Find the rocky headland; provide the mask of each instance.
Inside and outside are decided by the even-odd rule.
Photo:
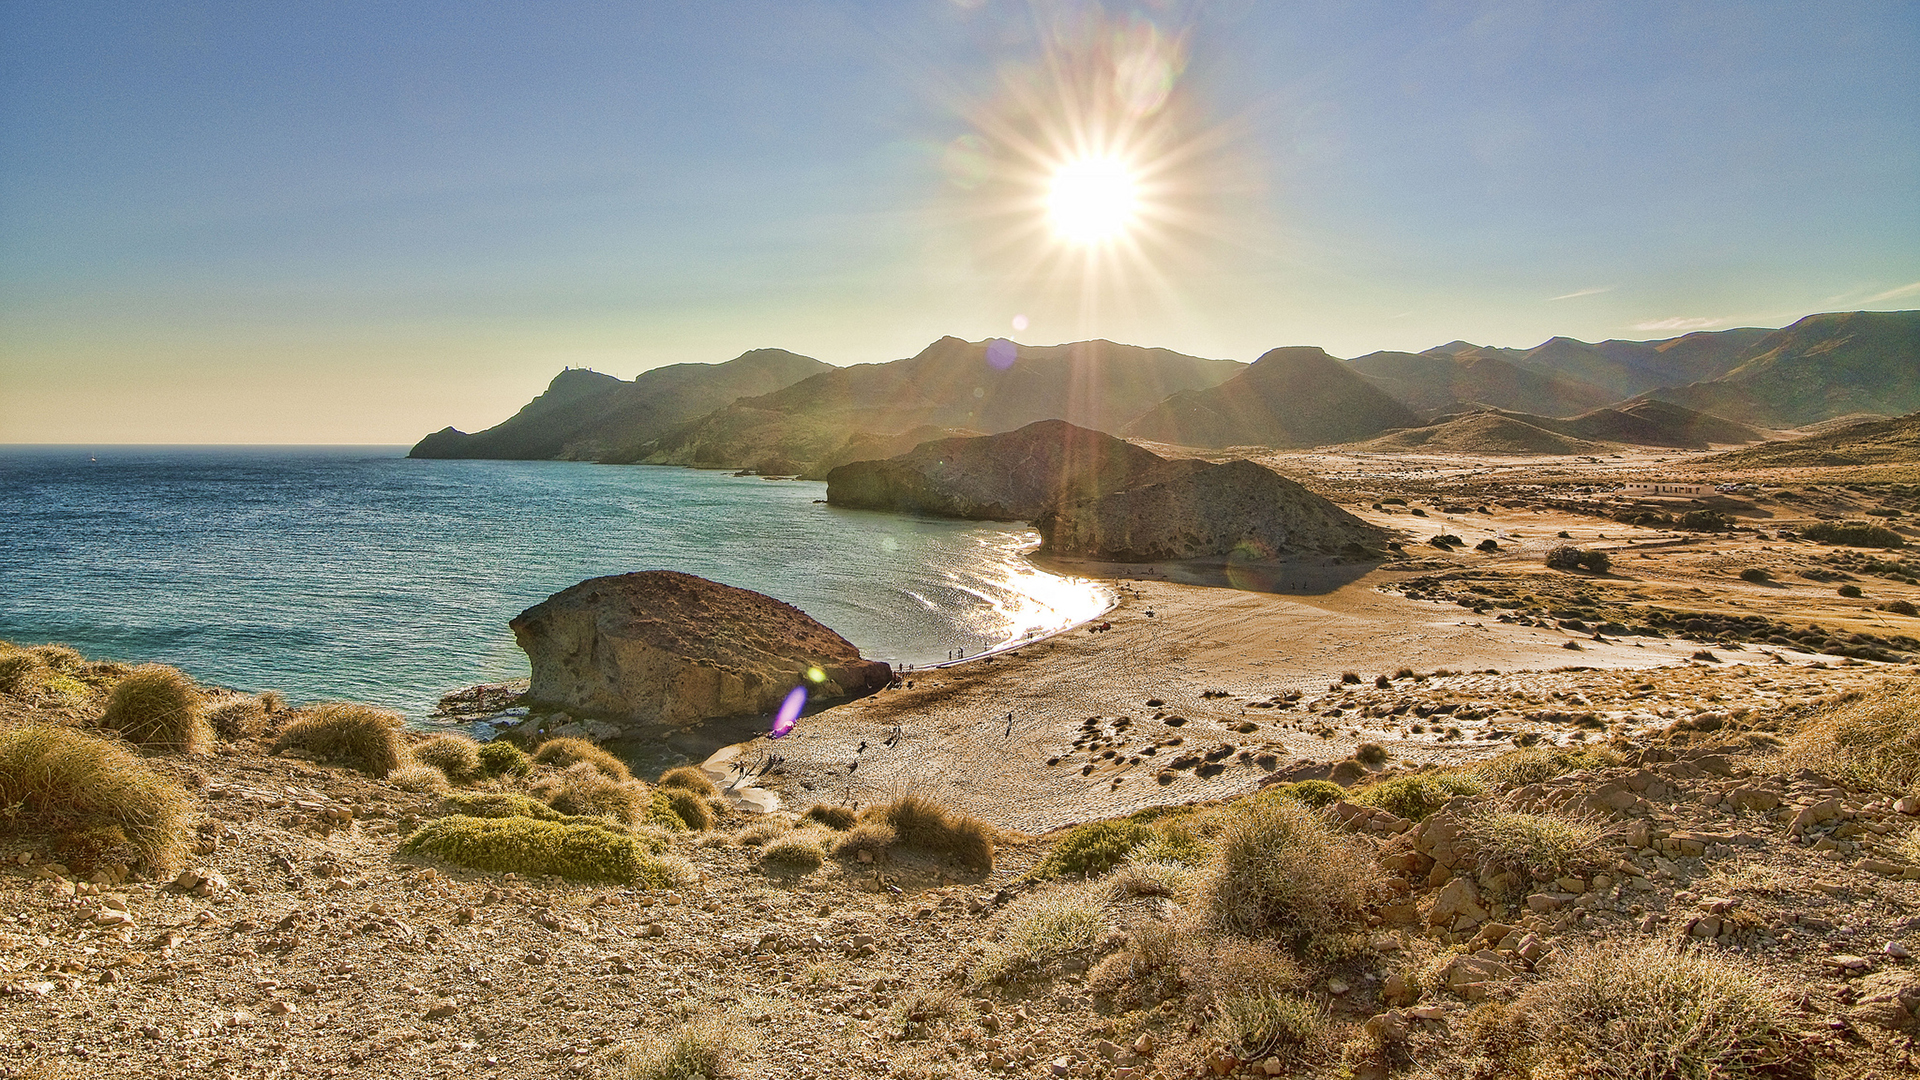
[[[528,655],[532,672],[527,701],[591,716],[635,724],[681,726],[725,716],[772,713],[794,687],[805,685],[815,703],[855,697],[887,686],[892,671],[887,663],[862,659],[856,647],[797,608],[762,594],[673,571],[649,571],[590,579],[554,595],[510,621],[516,642]]]

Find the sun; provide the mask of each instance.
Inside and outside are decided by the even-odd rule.
[[[1137,215],[1139,199],[1138,184],[1132,169],[1117,156],[1080,157],[1062,163],[1054,170],[1049,187],[1047,205],[1053,229],[1060,238],[1071,243],[1090,246],[1119,240],[1127,234]]]

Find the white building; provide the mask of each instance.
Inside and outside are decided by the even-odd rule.
[[[1709,484],[1630,482],[1623,485],[1620,494],[1635,496],[1674,496],[1699,497],[1714,494],[1715,488]]]

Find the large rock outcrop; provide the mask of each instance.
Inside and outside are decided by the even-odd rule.
[[[793,686],[808,684],[813,701],[856,697],[884,687],[892,675],[886,662],[864,660],[849,641],[794,607],[762,594],[673,571],[649,571],[590,579],[551,596],[510,621],[517,643],[528,655],[532,669],[528,700],[578,713],[640,724],[691,725],[709,718],[774,711]],[[809,682],[807,670],[818,667],[825,680]]]
[[[829,505],[917,513],[977,520],[1031,521],[1057,502],[1093,496],[1133,484],[1167,462],[1151,452],[1114,437],[1060,420],[1045,420],[999,435],[929,441],[900,456],[884,460],[854,462],[834,468],[827,476]]]
[[[1386,532],[1344,511],[1330,501],[1256,463],[1240,460],[1215,465],[1197,461],[1171,462],[1148,484],[1060,505],[1034,521],[1043,538],[1042,551],[1053,555],[1124,562],[1163,561],[1237,555],[1259,562],[1378,551],[1391,539]]]

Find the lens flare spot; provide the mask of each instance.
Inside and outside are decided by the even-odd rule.
[[[790,690],[777,710],[768,736],[775,739],[783,737],[792,730],[805,707],[808,699],[808,692],[805,685],[799,685]]]
[[[1016,332],[1023,332],[1028,328],[1030,324],[1028,316],[1023,313],[1014,315],[1011,321],[1012,329]]]
[[[1137,183],[1130,168],[1116,156],[1082,157],[1063,163],[1055,170],[1049,189],[1048,210],[1055,232],[1064,239],[1077,244],[1093,244],[1117,239],[1125,234],[1133,222],[1138,202]]]
[[[1017,358],[1017,349],[1014,343],[1006,339],[994,339],[986,345],[986,359],[989,365],[995,369],[1004,371],[1011,367]]]
[[[807,679],[816,684],[824,683],[827,679],[827,674],[820,666],[812,666],[807,669],[806,674]]]

